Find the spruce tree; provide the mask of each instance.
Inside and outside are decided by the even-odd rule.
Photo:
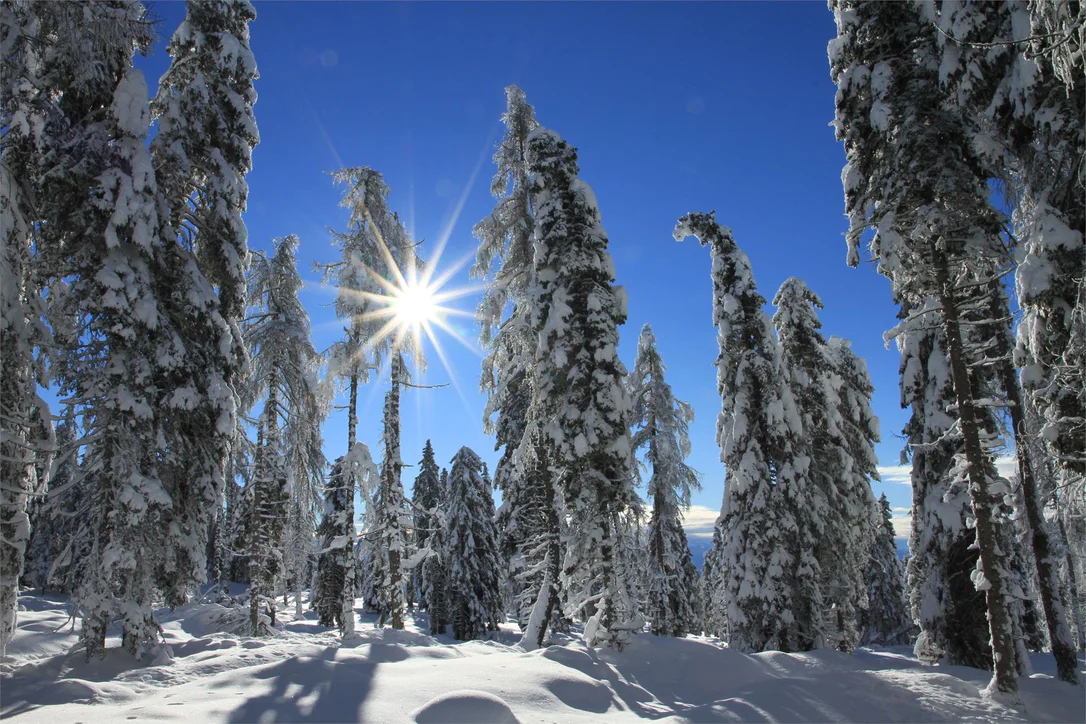
[[[440,551],[434,551],[431,545],[431,535],[438,524],[437,509],[444,499],[440,486],[440,472],[430,440],[427,439],[419,465],[419,472],[413,484],[412,501],[414,516],[415,546],[418,551],[431,550],[434,555],[427,557],[414,570],[415,588],[418,592],[420,607],[429,610],[429,603],[426,594],[430,589],[427,580],[434,566],[440,565]]]
[[[846,652],[853,649],[859,635],[857,616],[864,599],[863,573],[873,534],[870,511],[874,502],[868,477],[877,475],[873,443],[878,441],[877,421],[870,410],[871,385],[862,362],[852,354],[843,340],[838,340],[832,350],[820,331],[822,325],[815,311],[822,308],[822,300],[797,277],[791,277],[784,282],[772,301],[777,308],[773,320],[781,347],[785,370],[808,440],[811,460],[809,473],[812,544],[822,572],[821,586],[824,606],[830,610],[826,623],[826,643]]]
[[[642,624],[621,571],[618,546],[627,513],[640,507],[633,483],[628,425],[629,401],[622,384],[626,371],[617,355],[618,327],[626,318],[625,292],[612,286],[614,271],[594,194],[586,183],[579,179],[576,151],[553,132],[537,128],[528,137],[528,155],[535,220],[535,283],[533,289],[532,329],[537,333],[532,401],[521,450],[538,457],[541,469],[553,470],[566,513],[570,516],[571,535],[563,564],[562,580],[567,592],[566,614],[586,618],[585,640],[588,645],[622,646]],[[532,611],[538,629],[544,612]],[[540,595],[540,602],[550,598],[551,592]]]
[[[681,636],[699,630],[695,607],[698,577],[695,569],[691,577],[692,559],[682,521],[683,511],[689,508],[691,491],[701,488],[697,472],[684,462],[690,453],[689,424],[695,417],[690,404],[675,398],[671,386],[664,380],[665,366],[656,346],[655,337],[650,325],[646,323],[640,333],[636,360],[627,382],[631,403],[632,446],[635,453],[643,450],[651,473],[647,488],[652,504],[652,517],[646,532],[648,591],[645,613],[653,633],[657,635]]]
[[[891,279],[895,298],[920,306],[934,300],[944,331],[953,393],[957,404],[964,462],[959,468],[968,484],[979,552],[978,567],[971,577],[976,587],[985,592],[995,671],[989,691],[1014,699],[1017,695],[1013,610],[1008,598],[1011,576],[1001,541],[1010,542],[997,508],[1004,486],[993,477],[992,451],[994,441],[984,429],[983,406],[976,404],[985,370],[972,365],[978,355],[968,344],[970,292],[987,271],[997,269],[1006,252],[1000,239],[1001,217],[990,204],[987,177],[959,113],[939,91],[939,67],[934,30],[915,6],[864,2],[834,3],[839,32],[829,51],[832,71],[838,85],[836,126],[839,139],[845,142],[848,163],[844,175],[850,264],[858,263],[860,238],[869,227],[877,230],[870,249],[879,261],[879,271]]]
[[[507,130],[494,155],[495,173],[490,191],[498,200],[492,212],[474,227],[473,232],[480,242],[472,275],[481,278],[493,273],[476,316],[481,325],[481,342],[489,353],[484,357],[481,383],[488,395],[484,424],[496,437],[496,449],[504,449],[494,472],[494,481],[502,492],[503,503],[499,533],[504,556],[509,559],[512,604],[522,629],[526,630],[536,601],[546,600],[537,625],[526,639],[540,646],[553,619],[559,617],[561,545],[551,477],[546,468],[538,464],[538,455],[516,455],[524,438],[533,387],[531,362],[535,344],[531,322],[531,292],[535,271],[532,238],[534,222],[527,151],[529,133],[539,126],[521,88],[509,85],[506,89],[507,107],[502,119]],[[545,578],[549,586],[545,597],[540,594]]]
[[[862,615],[863,627],[862,642],[884,645],[898,645],[907,643],[912,624],[904,588],[905,576],[904,566],[898,557],[891,508],[884,493],[873,507],[873,514],[877,517],[878,527],[871,545],[870,558],[864,573],[867,592],[867,605]]]
[[[447,565],[446,585],[449,615],[455,638],[462,640],[480,638],[493,627],[495,611],[500,607],[499,557],[494,522],[489,513],[493,506],[489,486],[482,476],[482,461],[475,452],[463,446],[452,459],[445,502],[445,519],[446,523],[445,558]]]
[[[252,480],[246,489],[248,519],[245,533],[250,571],[250,627],[252,635],[261,635],[275,624],[276,603],[274,597],[277,578],[284,575],[284,533],[288,524],[292,493],[296,504],[310,505],[311,491],[319,488],[324,462],[320,447],[319,427],[326,410],[317,391],[316,365],[319,359],[310,339],[309,317],[297,297],[303,284],[295,266],[299,237],[292,235],[275,240],[272,256],[256,255],[248,282],[250,314],[244,336],[252,355],[252,372],[242,399],[247,410],[263,399],[263,408],[257,419],[257,442],[254,456]]]
[[[803,426],[783,370],[780,350],[763,306],[766,300],[758,294],[748,258],[737,246],[730,230],[717,224],[713,214],[694,213],[681,217],[673,235],[678,241],[692,235],[711,249],[714,294],[713,313],[717,328],[720,351],[716,364],[723,411],[718,418],[717,435],[726,472],[719,557],[716,562],[727,623],[728,646],[741,651],[757,652],[772,648],[807,650],[818,644],[823,632],[819,567],[812,548],[814,532],[804,511],[810,508]]]

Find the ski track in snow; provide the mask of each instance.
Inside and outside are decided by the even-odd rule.
[[[1051,656],[1034,656],[1035,676],[1021,681],[1024,710],[1011,710],[980,696],[991,674],[963,667],[922,667],[907,648],[862,649],[852,656],[828,650],[799,654],[771,652],[750,656],[728,650],[712,639],[640,636],[622,652],[586,649],[577,636],[561,637],[562,644],[526,653],[517,647],[517,626],[511,622],[491,640],[457,643],[449,636],[428,637],[424,613],[408,619],[408,630],[375,629],[372,617],[362,614],[358,639],[343,644],[335,631],[318,626],[312,613],[294,621],[292,601],[277,637],[258,639],[220,632],[216,619],[227,610],[214,604],[195,604],[159,613],[173,661],[160,666],[136,661],[119,649],[118,631],[111,631],[106,658],[87,663],[81,652],[69,653],[77,639],[60,598],[22,596],[18,632],[0,669],[0,717],[20,722],[123,722],[127,721],[228,722],[621,722],[647,719],[664,721],[1049,722],[1086,722],[1083,689],[1054,681]]]

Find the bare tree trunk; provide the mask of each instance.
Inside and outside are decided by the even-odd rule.
[[[1018,684],[1012,626],[1005,591],[1005,554],[999,549],[997,532],[993,509],[997,502],[989,492],[983,448],[981,444],[953,286],[949,278],[947,259],[943,252],[936,248],[934,255],[935,280],[939,291],[952,374],[959,411],[959,424],[963,438],[970,492],[976,524],[979,568],[987,582],[986,598],[993,656],[994,686],[1001,694],[1017,698]]]

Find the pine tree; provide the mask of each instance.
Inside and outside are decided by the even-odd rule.
[[[36,385],[46,382],[44,363],[35,350],[50,341],[41,294],[41,274],[33,254],[32,228],[39,215],[25,189],[31,188],[33,178],[38,172],[36,148],[43,141],[34,134],[48,110],[43,93],[29,92],[34,38],[33,11],[5,4],[0,13],[5,30],[0,45],[5,65],[0,84],[0,126],[4,129],[0,168],[0,370],[0,479],[5,482],[0,488],[0,552],[0,658],[16,630],[18,581],[24,572],[24,557],[32,532],[27,508],[33,496],[44,494],[46,481],[39,479],[33,465],[37,453],[48,448],[50,440],[40,438],[35,432],[49,416],[48,407],[38,398]]]
[[[872,509],[878,520],[877,531],[871,546],[870,557],[865,573],[867,604],[862,616],[863,624],[862,642],[884,645],[898,645],[907,643],[912,623],[908,610],[904,587],[905,575],[904,567],[898,557],[891,508],[884,493]]]
[[[39,497],[30,516],[32,526],[23,579],[26,586],[38,588],[43,591],[52,588],[71,594],[71,588],[65,585],[69,565],[65,562],[71,559],[73,538],[76,528],[74,519],[81,508],[82,489],[77,484],[77,434],[74,412],[70,406],[55,427],[55,445],[56,453],[52,473],[49,478],[50,493]]]
[[[245,328],[245,339],[252,354],[252,370],[243,399],[246,410],[264,397],[263,409],[257,420],[257,443],[254,456],[252,480],[246,489],[248,519],[245,533],[250,569],[250,627],[253,636],[265,633],[275,624],[276,603],[274,597],[276,578],[284,574],[283,536],[288,522],[292,494],[308,506],[312,490],[319,489],[325,461],[320,450],[320,424],[327,410],[317,391],[316,365],[319,360],[310,340],[309,318],[297,297],[302,285],[296,266],[298,237],[293,235],[275,240],[273,256],[256,255],[248,284],[250,315]]]
[[[0,529],[6,542],[0,555],[0,652],[6,645],[15,626],[15,593],[29,531],[26,515],[27,496],[42,485],[34,459],[53,446],[47,408],[37,399],[35,385],[46,380],[33,351],[50,340],[42,320],[41,289],[50,284],[68,307],[67,318],[78,315],[85,335],[70,346],[57,339],[53,363],[58,384],[71,394],[96,400],[83,425],[89,433],[98,433],[89,471],[92,475],[102,450],[109,449],[114,468],[123,475],[141,445],[132,443],[152,426],[135,433],[119,421],[145,400],[143,387],[150,374],[145,355],[154,343],[151,335],[138,336],[142,343],[122,352],[111,345],[126,333],[155,323],[156,312],[147,270],[158,227],[153,211],[154,182],[138,146],[147,131],[143,77],[129,71],[134,50],[147,48],[151,38],[139,3],[89,3],[82,5],[36,3],[4,6],[2,122],[4,133],[0,234],[3,250],[0,308],[2,383],[2,476],[5,484],[0,496]],[[150,533],[149,519],[159,499],[153,469],[147,477],[137,477],[129,500],[144,512],[109,523],[98,517],[95,553],[109,546],[111,567],[89,564],[98,585],[81,587],[80,603],[88,604],[90,627],[84,630],[89,655],[102,647],[105,623],[122,605],[128,613],[124,622],[126,649],[141,652],[155,637],[146,591],[144,557],[134,566],[127,543]],[[99,384],[124,369],[122,361],[132,366],[124,385]],[[109,492],[99,489],[98,502],[113,510]],[[120,400],[123,409],[108,415],[101,411]]]
[[[647,491],[652,500],[652,518],[647,530],[648,602],[645,611],[652,632],[657,635],[683,636],[700,628],[694,609],[698,579],[695,568],[693,578],[689,572],[692,562],[687,538],[682,526],[683,511],[689,508],[691,491],[701,488],[696,471],[684,462],[690,451],[688,426],[695,416],[690,404],[675,398],[671,387],[664,379],[665,366],[656,346],[655,337],[650,325],[646,323],[640,333],[636,361],[628,379],[633,432],[632,447],[635,452],[645,450],[647,463],[652,468]]]
[[[822,326],[815,311],[823,307],[820,298],[800,279],[794,276],[784,282],[772,301],[777,307],[773,320],[780,343],[786,374],[805,430],[809,431],[810,465],[810,515],[814,550],[823,574],[821,584],[823,601],[829,612],[826,629],[828,643],[845,652],[853,649],[859,635],[857,616],[864,599],[863,572],[873,536],[870,513],[874,501],[868,479],[877,475],[873,443],[878,441],[877,421],[870,409],[872,388],[863,364],[848,348],[846,341],[836,340],[833,350],[819,331]]]
[[[185,602],[189,588],[206,580],[206,549],[212,523],[211,512],[222,506],[228,463],[234,446],[240,443],[235,418],[240,401],[237,391],[248,362],[240,328],[246,296],[247,234],[241,215],[246,206],[247,187],[244,178],[251,167],[251,151],[259,139],[251,110],[256,98],[252,83],[258,74],[248,42],[248,24],[256,15],[248,2],[189,1],[185,19],[167,46],[173,62],[162,78],[152,108],[159,127],[151,149],[166,210],[163,221],[180,243],[165,247],[160,275],[166,290],[162,313],[171,320],[187,359],[173,371],[168,385],[183,389],[185,398],[177,400],[165,431],[169,463],[164,470],[164,482],[175,502],[169,554],[158,576],[170,606]],[[294,518],[305,515],[300,507],[294,510]]]
[[[845,144],[848,164],[844,173],[850,265],[858,262],[860,237],[868,227],[878,230],[870,248],[880,263],[879,271],[891,279],[895,299],[922,305],[934,300],[943,326],[964,454],[962,470],[968,483],[980,556],[971,580],[986,596],[995,672],[990,690],[1013,699],[1017,694],[1012,612],[1008,597],[1008,552],[1000,548],[1000,540],[1010,540],[1001,529],[997,502],[1002,496],[1001,484],[992,477],[991,450],[995,442],[983,428],[984,416],[974,393],[985,370],[970,366],[977,354],[969,346],[961,322],[968,324],[970,291],[986,271],[997,269],[1006,252],[999,238],[1001,219],[990,204],[986,173],[972,146],[960,114],[938,90],[939,68],[934,30],[912,5],[843,2],[834,4],[840,35],[830,48],[831,67],[838,86],[836,128]]]
[[[803,427],[782,367],[781,355],[767,315],[761,310],[766,300],[758,294],[748,258],[736,245],[730,230],[720,226],[711,214],[689,214],[680,219],[673,236],[679,241],[691,235],[710,248],[713,263],[714,313],[720,350],[716,364],[723,411],[718,418],[717,433],[726,472],[718,568],[728,624],[728,644],[737,650],[758,652],[771,648],[807,650],[818,644],[823,632],[819,566],[811,546],[814,533],[803,511],[810,509],[807,473],[809,459],[803,445]]]
[[[440,551],[433,551],[430,542],[431,534],[438,525],[436,510],[444,500],[440,486],[440,472],[430,440],[427,439],[419,465],[419,473],[414,481],[412,495],[412,506],[414,510],[414,540],[417,551],[430,550],[435,554],[422,560],[414,571],[415,588],[418,593],[420,608],[429,609],[429,603],[425,593],[430,590],[427,579],[434,565],[439,565]]]
[[[446,586],[448,599],[448,610],[455,638],[462,640],[480,638],[493,626],[495,612],[500,606],[499,556],[493,519],[489,515],[487,499],[492,500],[489,486],[482,476],[482,461],[475,452],[463,446],[452,459],[445,505],[446,530],[445,557],[447,564]]]
[[[621,647],[642,624],[625,582],[618,574],[622,567],[616,544],[622,536],[626,513],[639,507],[632,479],[632,454],[627,426],[629,401],[622,384],[626,371],[617,355],[618,327],[626,317],[624,291],[613,287],[613,267],[594,194],[588,185],[577,177],[576,151],[553,132],[537,128],[528,138],[528,155],[535,212],[535,272],[532,325],[537,334],[532,401],[521,451],[535,447],[541,462],[535,469],[553,469],[572,532],[563,563],[562,581],[568,596],[567,614],[586,618],[585,643]]]
[[[482,386],[488,393],[485,428],[496,435],[496,449],[504,449],[493,476],[504,498],[499,531],[504,555],[509,559],[512,602],[522,630],[526,630],[537,602],[544,601],[537,625],[525,640],[541,646],[548,627],[559,614],[561,545],[558,516],[554,507],[553,482],[546,468],[536,463],[538,455],[517,455],[524,436],[533,387],[531,359],[536,345],[531,324],[531,291],[535,274],[532,238],[534,223],[527,151],[529,134],[538,127],[533,108],[518,87],[509,85],[506,89],[507,107],[502,119],[507,130],[493,158],[497,167],[490,190],[498,200],[491,214],[474,226],[473,233],[480,241],[472,276],[483,277],[494,271],[476,315],[481,327],[481,342],[489,351],[483,362]],[[546,592],[541,591],[545,578],[548,585]]]
[[[432,495],[433,505],[430,509],[434,513],[428,516],[431,526],[427,533],[426,543],[431,553],[423,561],[419,587],[420,595],[426,606],[430,622],[430,633],[435,636],[445,634],[451,618],[448,583],[448,518],[446,511],[448,496],[448,470],[442,468]]]

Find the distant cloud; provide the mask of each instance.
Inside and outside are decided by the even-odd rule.
[[[877,470],[883,483],[892,484],[911,485],[911,465],[898,465],[896,466],[879,466]],[[1014,456],[1005,456],[997,459],[996,464],[999,475],[1012,480],[1016,475],[1016,462]]]
[[[715,523],[719,515],[719,510],[700,505],[691,505],[690,509],[684,513],[683,524],[685,531],[689,537],[711,537]]]
[[[911,529],[911,517],[909,508],[902,508],[896,507],[891,509],[892,513],[891,523],[892,523],[896,537],[908,539]]]
[[[883,483],[892,484],[911,485],[911,465],[899,465],[895,466],[879,466],[877,469]]]

